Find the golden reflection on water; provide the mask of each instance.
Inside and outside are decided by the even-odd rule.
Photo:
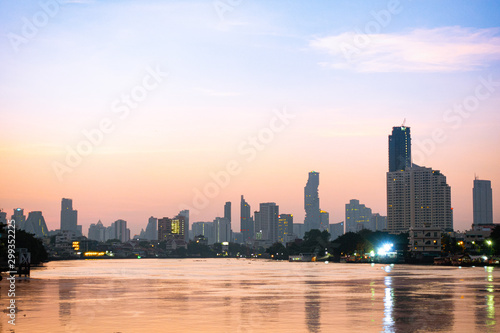
[[[19,312],[15,332],[247,332],[369,332],[432,331],[441,332],[464,331],[497,331],[498,312],[495,298],[499,292],[500,270],[491,268],[465,268],[424,266],[316,263],[293,263],[261,260],[211,259],[203,260],[182,259],[178,260],[109,260],[50,262],[45,269],[33,271],[31,280],[18,282],[16,288]],[[1,306],[6,307],[6,279],[0,282]],[[3,317],[0,328],[3,332],[10,329]]]

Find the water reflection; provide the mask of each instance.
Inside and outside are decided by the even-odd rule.
[[[61,281],[58,286],[59,288],[59,319],[63,325],[64,325],[70,321],[71,317],[72,300],[74,299],[75,288],[74,284],[67,284]]]
[[[306,324],[309,332],[316,333],[321,332],[320,313],[321,302],[320,299],[320,292],[316,289],[318,288],[317,284],[311,281],[305,281],[306,288],[305,303]]]
[[[384,332],[394,332],[393,305],[394,307],[394,292],[392,286],[392,276],[386,276],[384,282],[385,286],[384,307],[384,315],[383,324]]]

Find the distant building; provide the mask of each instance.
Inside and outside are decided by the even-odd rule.
[[[221,217],[216,217],[213,222],[214,229],[215,243],[230,242],[231,240],[231,227],[230,222],[227,218]]]
[[[187,244],[189,241],[189,232],[188,234],[189,226],[189,210],[183,210],[179,212],[178,216],[180,216],[184,217],[184,225],[183,230],[185,231],[184,236],[184,240]]]
[[[319,185],[319,173],[314,171],[310,171],[307,183],[304,189],[304,195],[305,217],[304,223],[306,232],[312,229],[320,229],[321,222],[320,221],[320,209],[318,189]]]
[[[476,178],[474,179],[473,196],[473,225],[484,225],[493,224],[492,196],[491,180],[480,180]]]
[[[117,239],[121,242],[128,242],[130,239],[130,231],[127,227],[127,222],[124,220],[120,219],[112,223],[111,228],[111,234],[110,234],[108,239]]]
[[[251,216],[251,209],[249,204],[247,203],[242,194],[241,198],[240,209],[240,229],[244,243],[250,242],[254,239],[255,235],[254,221]]]
[[[7,213],[5,212],[1,209],[0,210],[0,224],[6,225],[7,223],[7,217],[6,219]]]
[[[25,226],[26,218],[24,214],[24,209],[20,208],[16,208],[15,210],[14,208],[14,213],[11,217],[11,220],[14,220],[16,228],[23,230],[25,229]]]
[[[186,232],[185,227],[185,217],[178,215],[172,219],[165,217],[158,220],[158,241],[180,240],[184,241]]]
[[[293,228],[293,232],[299,239],[303,239],[305,232],[305,228],[304,224],[300,223],[294,223]]]
[[[345,205],[345,222],[346,220],[345,228],[345,232],[357,232],[363,229],[370,229],[370,219],[372,214],[372,210],[364,205],[365,204],[360,204],[359,200],[351,199],[349,203]]]
[[[211,245],[215,243],[214,228],[214,223],[212,222],[195,222],[192,224],[193,236],[194,237],[199,236],[203,236],[207,238],[207,243]]]
[[[106,227],[104,227],[100,219],[96,224],[92,223],[89,227],[88,232],[88,239],[93,240],[100,242],[104,242],[107,240],[106,237]]]
[[[40,238],[49,236],[48,235],[48,231],[46,223],[41,211],[33,211],[29,213],[28,217],[25,223],[24,230],[29,233],[36,235],[34,236]]]
[[[278,239],[277,241],[283,244],[285,244],[290,241],[290,236],[294,234],[293,231],[293,214],[280,214],[278,217],[278,236],[277,234]]]
[[[60,226],[60,230],[65,230],[74,231],[77,235],[81,235],[81,231],[78,227],[77,222],[77,210],[74,210],[72,204],[72,199],[63,198],[61,202],[61,209]]]
[[[373,231],[383,231],[387,229],[387,218],[386,216],[382,216],[378,213],[376,213],[371,215],[370,222],[370,229]]]
[[[325,211],[321,210],[320,211],[320,225],[319,230],[323,231],[324,230],[329,230],[329,213]]]
[[[393,127],[391,136],[389,134],[389,172],[399,171],[403,171],[407,168],[411,166],[411,144],[410,127],[399,126],[401,127]]]
[[[424,226],[424,224],[429,223],[431,227],[437,227],[444,231],[453,231],[453,221],[451,203],[451,188],[446,182],[446,177],[438,170],[414,165],[404,171],[387,172],[387,228],[389,232],[394,233],[408,232],[410,228],[419,228]]]
[[[330,235],[330,240],[334,241],[335,240],[339,237],[343,235],[344,235],[344,222],[338,222],[340,223],[330,224],[329,229]]]
[[[273,202],[269,203],[260,203],[260,211],[255,213],[255,224],[256,234],[258,233],[261,240],[269,241],[273,243],[278,241],[278,225],[279,207],[276,203]]]

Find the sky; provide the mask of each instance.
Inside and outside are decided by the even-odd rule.
[[[71,198],[85,235],[90,224],[101,220],[106,227],[119,218],[127,221],[132,235],[145,228],[149,217],[173,217],[182,209],[190,209],[190,222],[211,221],[222,214],[225,201],[232,201],[232,231],[239,231],[239,207],[242,194],[255,212],[261,202],[277,202],[281,213],[293,213],[295,224],[304,222],[304,188],[310,170],[320,172],[320,208],[330,213],[330,223],[343,222],[345,205],[354,198],[382,215],[386,215],[386,173],[388,169],[388,137],[394,125],[411,127],[413,162],[442,171],[451,187],[455,231],[469,229],[472,223],[472,189],[474,177],[492,180],[494,222],[500,222],[500,112],[500,5],[495,1],[264,1],[226,0],[204,1],[165,1],[43,0],[39,1],[0,1],[0,207],[10,215],[17,206],[26,211],[42,211],[49,229],[59,229],[61,198]]]

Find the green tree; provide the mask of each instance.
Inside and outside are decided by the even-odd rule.
[[[274,259],[282,259],[280,260],[288,259],[288,253],[287,249],[282,243],[278,242],[277,242],[273,244],[266,250],[266,253],[268,253],[273,256]]]

